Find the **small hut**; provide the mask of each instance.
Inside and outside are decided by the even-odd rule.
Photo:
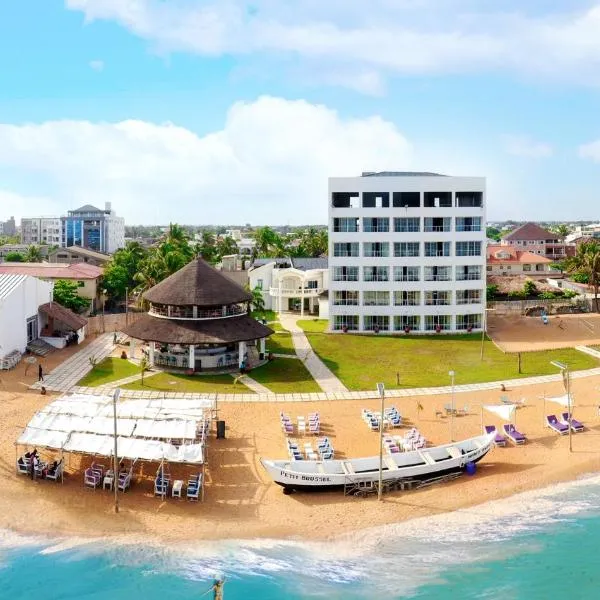
[[[199,371],[251,368],[264,359],[266,338],[273,333],[271,329],[250,316],[250,305],[252,295],[201,259],[196,259],[143,294],[143,298],[149,303],[149,311],[123,331],[132,338],[131,356],[135,358],[135,339],[148,343],[148,358],[150,365],[172,370]]]

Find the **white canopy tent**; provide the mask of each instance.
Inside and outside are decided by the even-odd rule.
[[[565,407],[573,406],[573,401],[572,394],[570,400],[568,395],[565,394],[561,396],[551,397],[544,397],[545,402],[552,402],[557,403]]]

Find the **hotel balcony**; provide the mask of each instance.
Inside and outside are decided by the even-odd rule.
[[[283,298],[289,298],[293,297],[295,298],[304,296],[305,298],[318,297],[325,289],[321,287],[316,288],[298,287],[270,287],[269,291],[269,295],[273,297],[279,297],[280,293]]]

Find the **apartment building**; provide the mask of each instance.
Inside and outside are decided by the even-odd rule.
[[[125,246],[124,218],[120,217],[112,210],[110,202],[106,202],[103,210],[90,205],[86,205],[68,212],[67,216],[62,217],[62,247],[68,247],[77,246],[90,249],[102,253],[111,254]]]
[[[36,245],[61,246],[61,219],[57,217],[31,217],[31,218],[21,218],[21,243],[25,245]]]
[[[485,177],[449,177],[433,173],[395,172],[368,173],[359,177],[329,178],[329,328],[333,331],[382,332],[432,332],[481,330],[485,309]]]
[[[511,246],[518,250],[529,252],[543,256],[553,261],[559,261],[575,254],[575,245],[562,242],[558,235],[543,228],[532,222],[528,222],[509,233],[502,238],[501,244],[505,246]]]

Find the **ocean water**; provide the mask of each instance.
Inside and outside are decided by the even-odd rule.
[[[225,576],[225,600],[272,600],[316,598],[346,599],[401,598],[434,599],[511,599],[600,598],[600,475],[464,510],[363,531],[326,543],[263,540],[202,543],[182,549],[70,539],[52,541],[20,537],[8,532],[0,533],[0,598],[14,600],[59,600],[82,599],[105,600],[140,600],[212,598],[207,592],[216,573]]]

